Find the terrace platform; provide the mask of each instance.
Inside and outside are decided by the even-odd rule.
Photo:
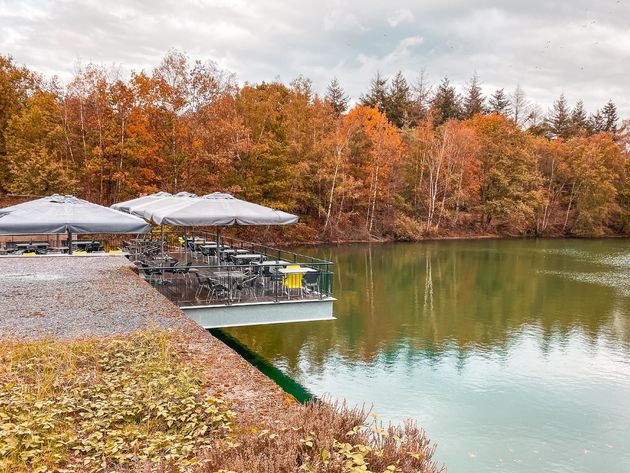
[[[217,245],[210,235],[202,233],[185,240],[171,236],[165,238],[165,242],[126,243],[126,250],[136,265],[140,274],[158,291],[178,306],[192,319],[205,328],[217,328],[253,325],[333,320],[333,307],[331,262],[295,253],[254,244],[240,240],[226,238],[221,241],[221,251],[217,253]]]

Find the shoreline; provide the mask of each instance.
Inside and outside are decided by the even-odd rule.
[[[306,242],[302,241],[280,242],[271,240],[267,243],[283,248],[304,246],[309,247],[332,245],[372,244],[409,243],[436,242],[443,241],[465,241],[488,240],[507,240],[511,241],[520,240],[590,240],[619,240],[630,239],[630,235],[613,235],[591,236],[544,236],[540,237],[534,236],[511,236],[496,234],[485,234],[483,235],[472,235],[434,236],[418,239],[408,240],[410,239],[349,239],[331,240],[327,241],[323,240]]]
[[[432,461],[435,448],[421,428],[411,421],[401,426],[380,427],[376,436],[364,410],[306,396],[301,403],[273,379],[223,341],[191,320],[177,307],[142,279],[124,257],[2,258],[0,266],[0,358],[9,362],[0,364],[0,399],[6,399],[2,412],[6,420],[0,426],[0,438],[8,438],[16,446],[8,459],[0,454],[0,470],[19,471],[74,469],[85,471],[85,465],[98,465],[98,471],[147,471],[148,465],[161,471],[304,471],[343,471],[350,459],[357,466],[370,463],[373,472],[391,471],[388,465],[399,465],[396,471],[430,473],[444,471]],[[32,430],[41,442],[31,442],[28,436],[16,436],[14,426],[31,411],[45,420],[32,419]],[[55,373],[54,378],[30,375],[32,367]],[[82,416],[100,405],[108,414]],[[54,422],[52,431],[40,426]],[[109,436],[125,440],[110,443]],[[395,445],[389,443],[393,437],[400,439]],[[59,397],[67,400],[58,408]],[[170,373],[166,378],[161,375],[166,368]],[[44,394],[29,396],[30,391]],[[51,358],[49,352],[62,355]]]

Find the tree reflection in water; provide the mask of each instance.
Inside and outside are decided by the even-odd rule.
[[[490,241],[489,240],[383,244],[374,245],[362,244],[299,249],[335,262],[336,321],[241,328],[230,330],[239,340],[271,361],[280,360],[291,375],[298,375],[298,361],[307,357],[309,368],[316,371],[333,354],[349,361],[369,362],[380,354],[392,356],[403,347],[408,347],[430,360],[438,361],[445,350],[458,350],[463,363],[469,350],[501,353],[507,351],[511,342],[524,330],[535,328],[539,334],[541,352],[548,351],[553,339],[557,344],[577,329],[593,345],[603,332],[608,338],[627,343],[630,339],[628,320],[630,301],[622,292],[628,283],[629,259],[618,257],[630,253],[630,245],[627,241],[609,240],[581,241],[537,240]]]

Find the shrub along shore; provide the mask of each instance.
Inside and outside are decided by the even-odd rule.
[[[45,257],[36,259],[5,258],[0,261],[0,273],[23,276],[0,278],[0,318],[12,322],[0,325],[0,472],[63,471],[229,471],[242,472],[439,471],[432,459],[434,449],[421,429],[411,423],[398,427],[383,428],[363,411],[320,400],[303,406],[229,348],[193,322],[129,270],[123,258],[57,258],[52,265]],[[36,264],[41,278],[31,279]],[[79,320],[81,329],[70,326]]]

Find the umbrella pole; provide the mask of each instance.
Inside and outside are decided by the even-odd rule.
[[[163,225],[160,225],[160,238],[161,242],[160,247],[162,256],[164,256],[164,238]]]
[[[186,240],[187,234],[186,230],[187,228],[188,227],[183,227],[183,234],[184,244],[185,262],[183,263],[187,264],[188,260],[187,259],[188,247],[187,238]]]
[[[70,227],[67,227],[68,245],[68,254],[71,255],[72,255],[72,233],[70,229]]]
[[[220,233],[220,226],[216,226],[216,242],[217,248],[216,246],[217,262],[217,266],[221,266],[221,254]]]

